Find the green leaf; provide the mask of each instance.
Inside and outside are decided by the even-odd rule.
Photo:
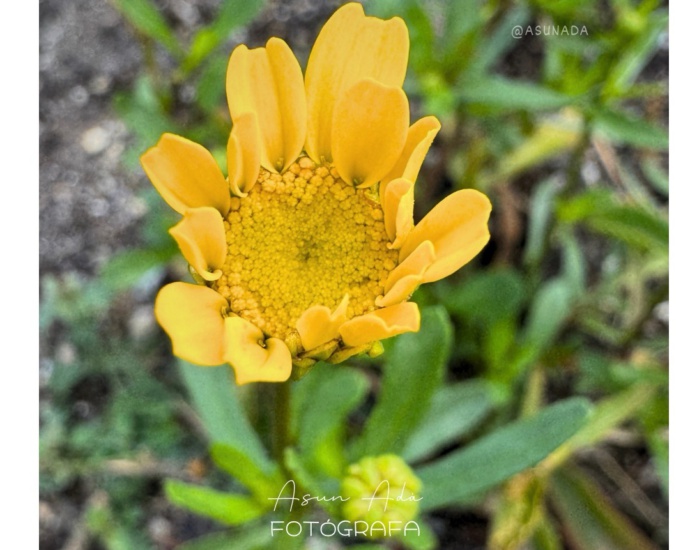
[[[250,424],[238,400],[236,387],[228,366],[212,367],[200,367],[178,359],[182,377],[189,391],[196,410],[200,415],[211,440],[215,442],[224,443],[244,453],[264,471],[270,471],[272,466],[258,436]]]
[[[338,495],[339,489],[339,482],[335,479],[316,475],[310,471],[303,459],[292,447],[285,450],[285,465],[294,478],[294,482],[306,492],[310,495],[315,496]],[[337,500],[333,501],[325,500],[318,502],[318,505],[328,512],[331,516],[335,517],[339,516],[339,504]],[[278,504],[275,508],[276,511],[291,509],[286,505],[278,501],[274,501]],[[288,491],[287,488],[283,496],[287,496]]]
[[[651,158],[644,158],[641,163],[641,167],[646,177],[655,189],[666,197],[668,197],[669,191],[669,177],[668,172],[664,170]]]
[[[600,488],[577,467],[571,466],[560,469],[552,475],[550,484],[552,500],[568,535],[568,540],[578,550],[590,550],[596,548],[618,550],[653,550],[657,547],[649,541],[637,527],[612,505]]]
[[[211,445],[210,451],[211,457],[218,467],[229,473],[252,492],[258,502],[264,502],[268,498],[277,494],[285,481],[277,466],[272,464],[268,470],[264,470],[252,461],[248,455],[235,448],[223,443],[216,442]]]
[[[657,474],[661,482],[661,487],[667,499],[669,494],[669,446],[668,429],[660,429],[647,436],[648,444],[652,453],[653,459],[656,469]]]
[[[183,543],[175,548],[178,550],[257,550],[269,548],[273,540],[270,533],[270,529],[263,524],[244,529],[218,533],[214,533]]]
[[[362,434],[351,448],[350,459],[354,461],[363,456],[387,453],[398,453],[402,451],[407,439],[427,411],[434,391],[442,381],[452,342],[452,327],[445,310],[440,305],[422,310],[421,332],[404,334],[397,338],[392,350],[388,351],[382,379],[380,396],[374,409],[365,426]]]
[[[225,53],[212,57],[205,65],[198,80],[197,89],[197,103],[204,112],[209,113],[213,112],[221,105],[223,97],[225,93],[225,77],[228,61],[227,55]]]
[[[417,472],[424,486],[423,499],[420,504],[424,510],[430,510],[468,499],[488,490],[521,471],[537,464],[577,431],[585,420],[590,409],[588,402],[581,398],[572,398],[547,407],[535,415],[512,423],[497,430],[466,447],[447,455],[427,466],[420,468]]]
[[[298,447],[309,462],[315,459],[323,441],[328,440],[330,449],[336,451],[335,455],[342,455],[341,443],[333,448],[333,441],[328,437],[335,431],[339,431],[344,427],[348,414],[360,404],[366,395],[368,384],[366,376],[359,371],[346,367],[319,363],[310,371],[309,375],[294,384],[292,432],[296,435]],[[330,455],[330,462],[337,461],[342,463],[343,457]],[[332,470],[338,470],[340,465],[333,464]]]
[[[530,209],[528,218],[529,222],[527,236],[527,241],[524,254],[524,262],[529,265],[538,263],[541,259],[544,253],[547,242],[548,232],[552,219],[554,208],[554,201],[559,189],[559,185],[557,179],[550,179],[538,185],[530,202]]]
[[[479,74],[485,73],[500,59],[503,54],[514,46],[515,40],[511,34],[511,29],[518,25],[521,26],[525,24],[529,17],[529,10],[523,6],[519,6],[509,9],[490,35],[484,36],[480,40],[474,57],[470,65],[467,70]]]
[[[499,321],[516,316],[524,304],[527,298],[527,289],[524,279],[520,273],[510,268],[500,268],[489,271],[485,271],[457,285],[443,284],[438,286],[439,297],[450,313],[460,316],[472,323],[480,323],[489,328]]]
[[[411,550],[434,550],[438,548],[438,540],[432,528],[420,518],[416,518],[415,521],[419,527],[419,537],[415,534],[410,534],[407,536],[401,536],[396,538],[403,546],[405,548]]]
[[[506,110],[516,110],[523,109],[531,111],[553,110],[575,102],[574,98],[542,86],[536,84],[492,76],[490,77],[473,79],[459,82],[457,86],[457,93],[461,102],[491,107]]]
[[[450,443],[457,440],[474,428],[485,418],[492,408],[492,400],[489,386],[481,380],[477,380],[457,384],[440,388],[433,396],[431,407],[420,424],[410,437],[401,456],[409,463],[419,461],[428,457]]]
[[[105,264],[100,273],[100,281],[113,291],[118,291],[133,287],[137,283],[148,273],[153,269],[163,267],[176,253],[175,248],[171,247],[166,249],[138,249],[128,250],[115,255]]]
[[[667,250],[669,239],[669,222],[659,214],[653,213],[635,204],[622,203],[609,191],[599,189],[584,193],[568,201],[559,204],[558,211],[558,216],[562,221],[571,222],[581,221],[585,223],[592,229],[602,234],[618,239],[644,251],[655,250]]]
[[[146,149],[154,145],[164,132],[180,133],[180,128],[168,115],[163,108],[157,96],[150,78],[146,76],[142,76],[137,79],[132,93],[119,93],[114,98],[114,108],[118,114],[137,138],[137,142],[134,147],[135,165],[139,165],[138,158]]]
[[[582,251],[576,238],[573,232],[562,226],[559,228],[558,239],[562,246],[562,251],[561,251],[563,268],[562,269],[564,279],[566,279],[574,295],[578,297],[582,296],[586,290],[586,283],[587,279],[586,272],[587,264]]]
[[[221,492],[205,487],[192,485],[175,480],[166,480],[164,489],[167,497],[172,503],[185,508],[195,513],[211,518],[228,525],[239,525],[253,520],[263,515],[266,508],[259,505],[255,500],[248,496]]]
[[[232,31],[247,24],[259,14],[265,4],[265,0],[224,0],[214,21],[210,26],[200,30],[193,38],[189,54],[184,62],[184,70],[191,70],[211,54],[220,43],[227,39]]]
[[[658,48],[658,40],[661,33],[668,28],[668,13],[652,15],[646,22],[647,27],[618,57],[616,62],[608,73],[603,93],[610,96],[620,96],[632,85]]]
[[[485,22],[482,11],[478,9],[474,0],[455,0],[451,2],[444,2],[446,10],[445,16],[442,20],[444,24],[443,35],[441,42],[444,46],[446,51],[446,57],[457,51],[460,42],[468,38],[468,36],[480,29]]]
[[[536,527],[533,535],[532,544],[534,550],[563,550],[563,545],[560,536],[549,515],[544,514]]]
[[[113,0],[115,6],[125,17],[131,25],[144,35],[157,41],[164,46],[172,53],[176,55],[180,55],[181,51],[173,32],[163,17],[153,3],[148,0]]]
[[[637,147],[647,148],[657,150],[668,150],[669,144],[668,131],[656,125],[645,120],[627,113],[610,109],[599,109],[595,114],[593,120],[593,130],[612,142],[627,144]]]
[[[511,370],[515,372],[521,371],[523,367],[529,365],[538,359],[548,348],[558,335],[571,313],[576,293],[570,280],[564,277],[560,277],[548,281],[538,290],[533,300],[520,341],[521,352]]]
[[[643,409],[653,397],[657,390],[657,385],[648,383],[642,383],[598,403],[594,411],[583,426],[566,442],[560,447],[547,459],[545,467],[554,469],[565,462],[575,451],[593,445],[603,438],[614,428],[639,411]]]
[[[560,114],[556,117],[547,119],[539,123],[532,133],[525,139],[520,140],[517,146],[509,152],[501,157],[496,173],[484,177],[489,185],[501,180],[510,179],[523,172],[546,162],[575,148],[582,137],[583,127],[582,120],[579,115],[569,112]]]

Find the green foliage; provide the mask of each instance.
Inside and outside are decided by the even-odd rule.
[[[417,472],[425,488],[422,508],[428,510],[467,500],[491,488],[526,468],[534,466],[580,428],[590,410],[587,402],[580,398],[573,398],[550,406],[531,418],[521,420],[498,429],[468,446],[449,454],[429,465],[421,467]]]
[[[361,372],[347,367],[320,364],[313,368],[309,375],[295,385],[292,422],[291,429],[304,460],[311,463],[313,468],[335,476],[340,475],[346,465],[343,450],[346,434],[345,430],[347,417],[354,409],[360,405],[365,397],[368,387],[366,378]]]
[[[180,370],[211,441],[221,443],[235,449],[259,465],[262,471],[270,471],[270,463],[260,440],[249,423],[238,400],[236,387],[232,379],[233,375],[228,366],[222,366],[202,369],[182,360],[177,360]]]
[[[264,508],[254,500],[246,496],[228,493],[223,493],[206,487],[196,486],[173,480],[167,480],[165,486],[166,495],[170,501],[189,510],[206,516],[228,525],[240,525],[260,517],[264,512]]]
[[[413,463],[432,456],[446,446],[465,436],[483,420],[491,410],[493,405],[490,388],[487,384],[480,380],[476,380],[447,386],[439,388],[432,398],[431,404],[426,414],[408,440],[402,455],[406,461]]]
[[[172,53],[180,56],[181,50],[172,30],[154,4],[148,0],[113,0],[116,7],[120,10],[130,23],[134,27],[145,36],[158,42],[165,47]]]
[[[351,462],[366,455],[376,455],[388,452],[401,452],[411,432],[422,419],[431,401],[433,393],[441,382],[452,342],[452,329],[445,310],[439,307],[425,309],[422,314],[424,330],[416,334],[405,334],[397,339],[393,348],[387,352],[388,356],[384,370],[380,395],[376,405],[364,428],[361,437],[354,442],[349,454]]]
[[[614,548],[619,549],[634,548],[642,550],[651,550],[657,547],[611,504],[602,492],[585,474],[574,469],[559,471],[552,480],[554,503],[575,548],[582,550],[593,548]]]

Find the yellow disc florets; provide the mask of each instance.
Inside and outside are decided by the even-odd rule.
[[[266,335],[284,339],[295,332],[296,322],[304,311],[313,305],[323,305],[334,310],[346,294],[350,297],[347,312],[348,318],[375,310],[375,298],[383,294],[385,280],[398,261],[398,251],[389,249],[381,205],[369,196],[368,190],[355,188],[340,179],[336,170],[328,165],[317,165],[308,157],[302,156],[282,174],[271,173],[262,168],[257,182],[245,198],[232,198],[230,211],[225,221],[228,252],[222,275],[214,286],[230,303],[231,311],[257,325]]]

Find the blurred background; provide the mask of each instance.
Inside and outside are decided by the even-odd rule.
[[[569,459],[567,473],[546,486],[522,474],[478,502],[434,512],[429,520],[442,548],[472,549],[489,548],[640,549],[668,547],[668,3],[656,0],[375,0],[364,3],[367,14],[405,19],[411,36],[410,67],[405,85],[414,119],[433,113],[443,124],[416,185],[416,220],[451,191],[472,186],[492,199],[491,242],[478,258],[450,279],[422,288],[414,297],[421,304],[440,304],[452,318],[456,340],[447,369],[447,382],[474,380],[490,388],[491,401],[440,455],[544,403],[582,394],[598,404],[600,425]],[[40,423],[40,541],[45,550],[172,548],[222,526],[170,504],[161,484],[166,477],[213,485],[219,475],[208,458],[206,432],[190,402],[188,387],[171,359],[169,343],[153,318],[152,300],[162,284],[185,277],[186,267],[167,231],[177,218],[152,189],[137,160],[166,131],[180,133],[209,147],[223,164],[230,123],[223,90],[228,55],[238,42],[259,47],[272,35],[286,39],[304,66],[320,26],[342,2],[326,0],[40,0],[40,236],[41,300]],[[551,533],[533,530],[534,510],[514,503],[545,502]]]

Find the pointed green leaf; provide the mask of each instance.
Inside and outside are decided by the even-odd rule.
[[[205,487],[192,485],[174,480],[166,480],[165,485],[166,496],[172,503],[185,508],[195,513],[211,518],[228,525],[239,525],[254,520],[264,514],[265,507],[258,504],[255,500],[248,496],[221,492]]]
[[[553,216],[554,208],[554,200],[559,190],[559,182],[555,179],[550,179],[539,184],[536,189],[530,202],[530,209],[528,218],[529,222],[527,234],[527,241],[524,254],[524,262],[529,265],[539,263],[544,253],[547,243],[548,232],[550,228]]]
[[[292,476],[292,480],[307,493],[314,497],[325,497],[331,495],[336,497],[339,493],[339,483],[336,479],[315,475],[309,470],[301,456],[292,448],[288,448],[285,452],[285,464],[287,468]],[[339,514],[340,505],[338,500],[333,501],[325,500],[313,505],[319,505],[332,516],[336,518]],[[274,509],[277,511],[290,509],[289,505],[283,502],[277,501],[273,501],[277,503]],[[286,489],[281,496],[292,496],[287,485]],[[292,510],[294,510],[294,506],[299,506],[299,503],[294,503]]]
[[[668,131],[648,121],[621,111],[601,109],[595,113],[593,125],[595,131],[614,142],[628,144],[633,146],[658,150],[667,150],[669,145]]]
[[[521,471],[537,464],[578,430],[585,420],[590,409],[587,400],[580,398],[572,398],[547,407],[534,416],[514,422],[497,430],[469,445],[417,470],[424,487],[421,504],[423,510],[430,510],[468,499],[495,486]]]
[[[487,384],[480,380],[476,380],[443,387],[437,391],[433,397],[431,405],[425,417],[411,436],[401,456],[409,463],[423,460],[452,442],[456,441],[480,423],[492,409],[492,402],[490,390]]]
[[[292,431],[295,435],[300,452],[311,467],[319,469],[330,475],[338,475],[346,465],[343,450],[343,445],[348,415],[361,404],[366,395],[368,384],[366,376],[360,371],[343,366],[336,366],[319,363],[301,380],[293,385],[294,391],[293,398]]]
[[[270,471],[271,463],[259,438],[249,422],[238,399],[236,386],[232,378],[232,374],[227,366],[211,367],[200,367],[179,359],[178,362],[183,379],[189,391],[194,405],[202,420],[211,440],[226,444],[244,453],[264,471]]]
[[[527,291],[526,284],[522,275],[514,269],[501,268],[481,273],[465,280],[460,285],[439,284],[437,291],[440,299],[451,314],[460,316],[472,323],[481,323],[487,328],[504,319],[517,316],[527,298]]]
[[[596,443],[604,437],[614,428],[645,407],[655,394],[657,390],[657,385],[645,382],[636,385],[627,390],[621,392],[598,403],[593,412],[581,428],[566,442],[549,457],[546,462],[547,467],[553,469],[564,463],[576,450],[590,446]]]
[[[171,29],[155,5],[148,0],[114,0],[114,5],[136,29],[144,35],[157,41],[167,48],[172,53],[178,55],[182,52]]]
[[[480,105],[506,110],[514,110],[523,109],[533,111],[550,110],[562,107],[574,102],[574,98],[564,94],[536,84],[508,79],[507,78],[491,76],[479,79],[473,79],[467,82],[461,81],[457,87],[459,99],[465,103]]]
[[[247,24],[259,14],[265,4],[265,0],[224,0],[221,4],[215,19],[211,25],[201,30],[194,36],[189,53],[184,63],[184,70],[191,70],[209,56],[217,46],[227,39],[233,31]]]
[[[650,542],[638,528],[613,506],[601,489],[580,470],[573,466],[559,470],[552,476],[550,486],[552,500],[568,535],[568,539],[577,550],[605,549],[610,550],[656,550],[656,546]]]
[[[585,223],[592,229],[602,234],[618,239],[644,251],[655,250],[667,250],[669,240],[669,223],[660,212],[652,212],[636,204],[622,202],[609,191],[598,189],[580,195],[574,198],[559,204],[557,212],[560,220],[571,222],[581,221]]]
[[[350,461],[353,462],[362,456],[402,452],[408,437],[422,419],[430,404],[434,392],[442,380],[449,355],[452,341],[452,326],[445,310],[440,305],[422,310],[421,332],[404,334],[397,338],[392,349],[385,354],[386,358],[381,386],[381,391],[376,405],[364,428],[363,433],[353,446],[350,453]]]
[[[211,457],[218,467],[229,473],[252,492],[256,499],[260,502],[278,493],[284,482],[283,478],[277,466],[273,464],[269,469],[264,470],[256,464],[252,460],[247,454],[229,445],[219,442],[214,442],[211,446],[210,451]]]

